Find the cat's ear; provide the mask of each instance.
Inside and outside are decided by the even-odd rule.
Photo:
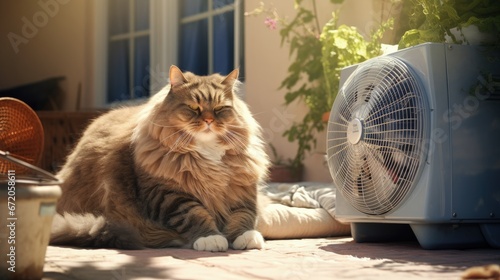
[[[172,87],[176,87],[184,84],[187,83],[187,80],[180,69],[177,66],[173,65],[170,68],[169,76],[170,80],[170,83]]]
[[[224,85],[232,88],[235,83],[238,79],[239,71],[238,67],[237,69],[235,69],[226,76],[222,83]]]
[[[233,98],[233,91],[237,90],[236,89],[236,86],[238,82],[239,68],[235,69],[226,76],[222,82],[222,83],[225,87],[226,88],[224,92],[225,92],[226,98],[231,99]]]

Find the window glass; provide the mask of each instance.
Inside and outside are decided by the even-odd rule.
[[[120,101],[149,96],[150,83],[149,79],[150,53],[150,43],[149,24],[150,0],[110,0],[108,9],[109,11],[109,30],[107,88],[107,101],[110,102]]]
[[[179,67],[183,70],[190,71],[199,75],[207,75],[209,70],[208,65],[208,23],[206,19],[185,24],[182,25],[181,30],[181,36],[179,54]]]
[[[228,74],[234,67],[234,12],[231,11],[214,17],[213,31],[214,37],[214,46],[213,50],[214,64],[214,72],[219,73]]]
[[[128,42],[124,40],[119,41],[110,42],[109,46],[108,63],[108,92],[107,101],[110,102],[117,101],[126,100],[130,98],[129,82],[129,66],[128,59],[123,59],[128,57],[129,53],[129,49]]]
[[[204,12],[208,11],[208,1],[206,0],[181,0],[181,11],[181,17],[186,17],[198,14]]]
[[[135,39],[135,44],[134,67],[134,80],[133,97],[136,98],[145,97],[149,96],[150,80],[149,66],[150,64],[150,47],[149,36],[142,36]]]
[[[139,0],[135,0],[135,29],[136,31],[145,30],[149,29],[149,19],[150,1]]]
[[[234,4],[234,0],[213,0],[213,7],[211,8],[216,9],[232,4]]]
[[[128,33],[129,27],[129,0],[109,0],[109,33],[111,36],[124,33]]]

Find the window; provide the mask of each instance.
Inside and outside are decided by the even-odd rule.
[[[107,83],[108,87],[107,102],[119,101],[149,96],[149,76],[147,72],[150,66],[150,26],[149,22],[150,14],[150,0],[110,0],[109,4],[108,29],[109,38],[108,49],[108,60]]]
[[[180,2],[179,61],[179,66],[181,69],[191,71],[198,74],[205,74],[218,73],[227,74],[235,68],[240,67],[243,69],[243,53],[242,49],[243,31],[241,18],[242,16],[242,1],[234,0],[185,0]]]
[[[114,102],[146,97],[158,91],[168,83],[168,72],[171,65],[176,64],[183,70],[202,75],[214,73],[227,74],[235,68],[240,67],[240,77],[243,70],[243,0],[108,0],[95,2],[96,26],[94,30],[97,46],[97,50],[93,60],[94,66],[93,82],[95,92],[107,92],[105,97],[98,94],[94,97],[94,106],[101,106]],[[107,28],[102,31],[101,24],[106,24]],[[100,40],[105,40],[106,44],[99,44]]]

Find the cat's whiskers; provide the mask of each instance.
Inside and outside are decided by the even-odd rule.
[[[227,136],[226,137],[225,135],[221,137],[225,140],[224,141],[228,143],[228,145],[234,147],[234,148],[239,150],[240,147],[239,147],[237,143],[233,142],[235,141],[233,140]]]
[[[175,135],[176,134],[181,133],[179,132],[183,132],[183,131],[179,129],[180,130],[175,131],[177,132],[172,133],[169,135],[163,138],[162,138],[158,140],[162,143],[169,138]]]
[[[173,150],[178,150],[176,149],[182,146],[186,146],[185,145],[190,142],[193,137],[189,134],[185,133],[187,134],[182,134],[174,143],[170,148]]]
[[[225,126],[235,128],[239,128],[246,129],[247,127],[248,126],[240,125],[230,124],[226,123]]]
[[[238,137],[241,138],[245,135],[241,132],[233,130],[227,130],[227,133],[229,133]]]
[[[226,134],[222,136],[224,140],[225,140],[229,143],[236,148],[241,149],[239,150],[244,150],[246,146],[244,142],[240,139],[242,135],[239,133],[232,131],[228,131],[227,134]]]
[[[164,125],[157,123],[153,121],[150,121],[149,123],[155,126],[161,127],[163,128],[167,128],[178,127],[176,126],[172,126]]]
[[[256,112],[252,113],[252,117],[253,115],[254,117],[265,113],[265,111],[260,111],[262,112]]]
[[[167,156],[169,155],[173,152],[177,152],[178,148],[184,146],[185,146],[189,143],[190,143],[193,138],[193,136],[187,133],[182,135],[171,145],[173,146],[168,147],[169,149],[167,153],[163,156]]]

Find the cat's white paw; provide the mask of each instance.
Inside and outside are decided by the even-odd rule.
[[[232,245],[233,249],[239,250],[248,249],[261,249],[264,247],[265,243],[264,239],[260,232],[259,232],[255,230],[248,230],[241,235],[236,238]]]
[[[224,236],[220,235],[212,235],[205,237],[201,237],[196,240],[193,245],[193,249],[200,251],[210,251],[214,252],[227,251],[228,247],[228,242],[226,238]]]

